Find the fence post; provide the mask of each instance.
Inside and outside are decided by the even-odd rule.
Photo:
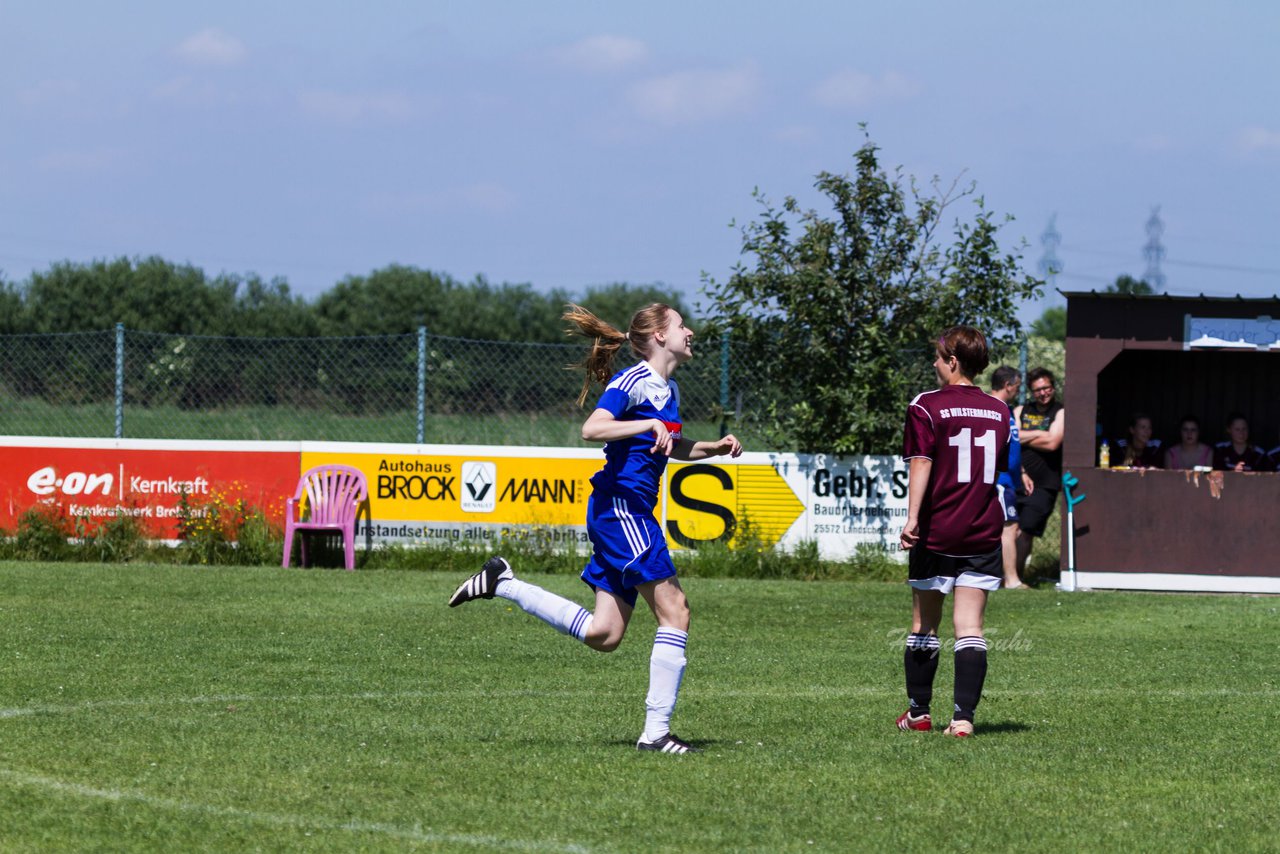
[[[417,421],[416,442],[420,445],[425,443],[425,395],[426,373],[426,327],[420,326],[417,331],[418,340],[417,381]]]
[[[116,359],[115,364],[115,393],[114,432],[116,440],[123,438],[124,418],[124,354],[125,334],[123,322],[117,322],[115,332]]]
[[[1026,402],[1029,398],[1029,384],[1027,379],[1028,365],[1028,338],[1024,336],[1021,341],[1020,346],[1020,356],[1019,369],[1022,380],[1021,395],[1020,400]]]
[[[730,347],[730,335],[726,328],[721,334],[721,366],[720,389],[720,403],[722,411],[722,419],[720,429],[721,438],[728,434]]]

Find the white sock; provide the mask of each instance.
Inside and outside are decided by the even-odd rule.
[[[671,718],[675,709],[679,690],[686,665],[685,649],[688,633],[677,629],[660,626],[656,633],[650,663],[650,684],[646,702],[645,741],[652,742],[669,733]]]
[[[542,620],[561,632],[583,641],[592,623],[592,615],[578,604],[529,583],[516,579],[504,579],[495,586],[495,595],[512,601],[526,612]]]

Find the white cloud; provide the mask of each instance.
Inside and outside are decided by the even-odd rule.
[[[342,124],[353,124],[364,121],[388,120],[399,121],[409,118],[414,114],[413,104],[407,96],[398,92],[381,92],[347,93],[328,90],[314,90],[301,93],[298,97],[298,103],[304,113],[316,118]]]
[[[719,71],[683,71],[648,79],[633,86],[628,93],[629,102],[642,117],[662,124],[673,125],[696,123],[747,113],[756,105],[760,89],[758,76],[754,68],[743,67]]]
[[[877,78],[871,74],[851,69],[844,69],[830,76],[816,86],[812,94],[813,100],[823,106],[836,109],[843,109],[863,107],[877,101],[904,100],[918,95],[921,89],[920,85],[899,72],[889,71]]]
[[[589,37],[561,48],[553,52],[554,58],[563,65],[583,71],[596,72],[616,71],[642,62],[648,55],[648,46],[643,42],[632,38],[603,34]]]
[[[175,49],[175,54],[184,61],[194,65],[228,67],[241,64],[248,57],[248,50],[242,41],[216,28],[208,28],[185,39]]]
[[[1255,126],[1243,129],[1238,136],[1237,142],[1241,150],[1247,152],[1270,151],[1280,150],[1280,130],[1273,130]]]

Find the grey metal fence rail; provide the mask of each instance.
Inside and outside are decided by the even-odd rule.
[[[321,338],[217,337],[139,332],[117,327],[100,332],[0,335],[0,435],[103,437],[580,446],[583,411],[575,404],[583,374],[569,368],[586,354],[582,343],[551,344],[486,341],[431,335],[426,329],[403,335]],[[756,448],[765,448],[763,415],[794,389],[760,386],[745,347],[709,331],[695,341],[696,358],[680,369],[681,413],[692,438],[710,438],[731,430]],[[900,353],[902,364],[922,389],[932,378],[927,348]],[[1061,364],[1061,344],[1055,353],[1032,352],[1033,363]],[[1025,342],[1020,361],[1027,363]]]
[[[424,329],[405,335],[328,338],[238,338],[148,333],[117,328],[100,332],[0,336],[0,434],[93,437],[357,441],[419,443],[577,445],[583,413],[575,404],[583,374],[568,369],[586,353],[582,345],[481,341],[431,335]],[[698,358],[680,371],[683,416],[706,430],[719,427],[732,392],[728,341],[701,339]]]

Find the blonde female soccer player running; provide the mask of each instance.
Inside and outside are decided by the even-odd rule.
[[[583,365],[586,375],[578,403],[583,405],[593,380],[606,386],[582,430],[584,440],[604,443],[605,467],[593,477],[586,526],[594,549],[581,577],[595,592],[595,612],[589,612],[573,602],[516,578],[507,560],[496,555],[458,588],[449,601],[451,608],[478,598],[502,597],[592,648],[607,653],[621,644],[638,596],[645,599],[658,624],[652,650],[644,730],[637,743],[637,749],[682,754],[696,749],[670,732],[669,726],[685,668],[690,612],[661,528],[653,514],[666,459],[699,460],[722,454],[741,455],[742,446],[732,434],[713,442],[696,442],[683,436],[679,412],[679,392],[670,375],[692,356],[692,334],[677,311],[656,302],[637,311],[625,334],[576,305],[563,316],[594,343]],[[614,358],[625,343],[641,361],[613,374]]]
[[[988,364],[987,344],[981,332],[969,326],[955,326],[945,331],[935,344],[936,357],[933,363],[940,388],[919,394],[908,407],[903,454],[909,465],[908,516],[900,537],[900,548],[909,550],[909,578],[913,599],[912,625],[903,659],[910,707],[896,720],[901,730],[929,731],[932,727],[930,704],[940,648],[938,633],[945,595],[954,593],[953,617],[955,632],[954,716],[944,733],[959,737],[970,736],[987,669],[987,647],[983,632],[983,619],[988,593],[999,588],[1003,577],[1001,538],[1003,515],[996,497],[997,473],[1007,470],[1010,430],[1008,408],[975,386],[974,379]]]

